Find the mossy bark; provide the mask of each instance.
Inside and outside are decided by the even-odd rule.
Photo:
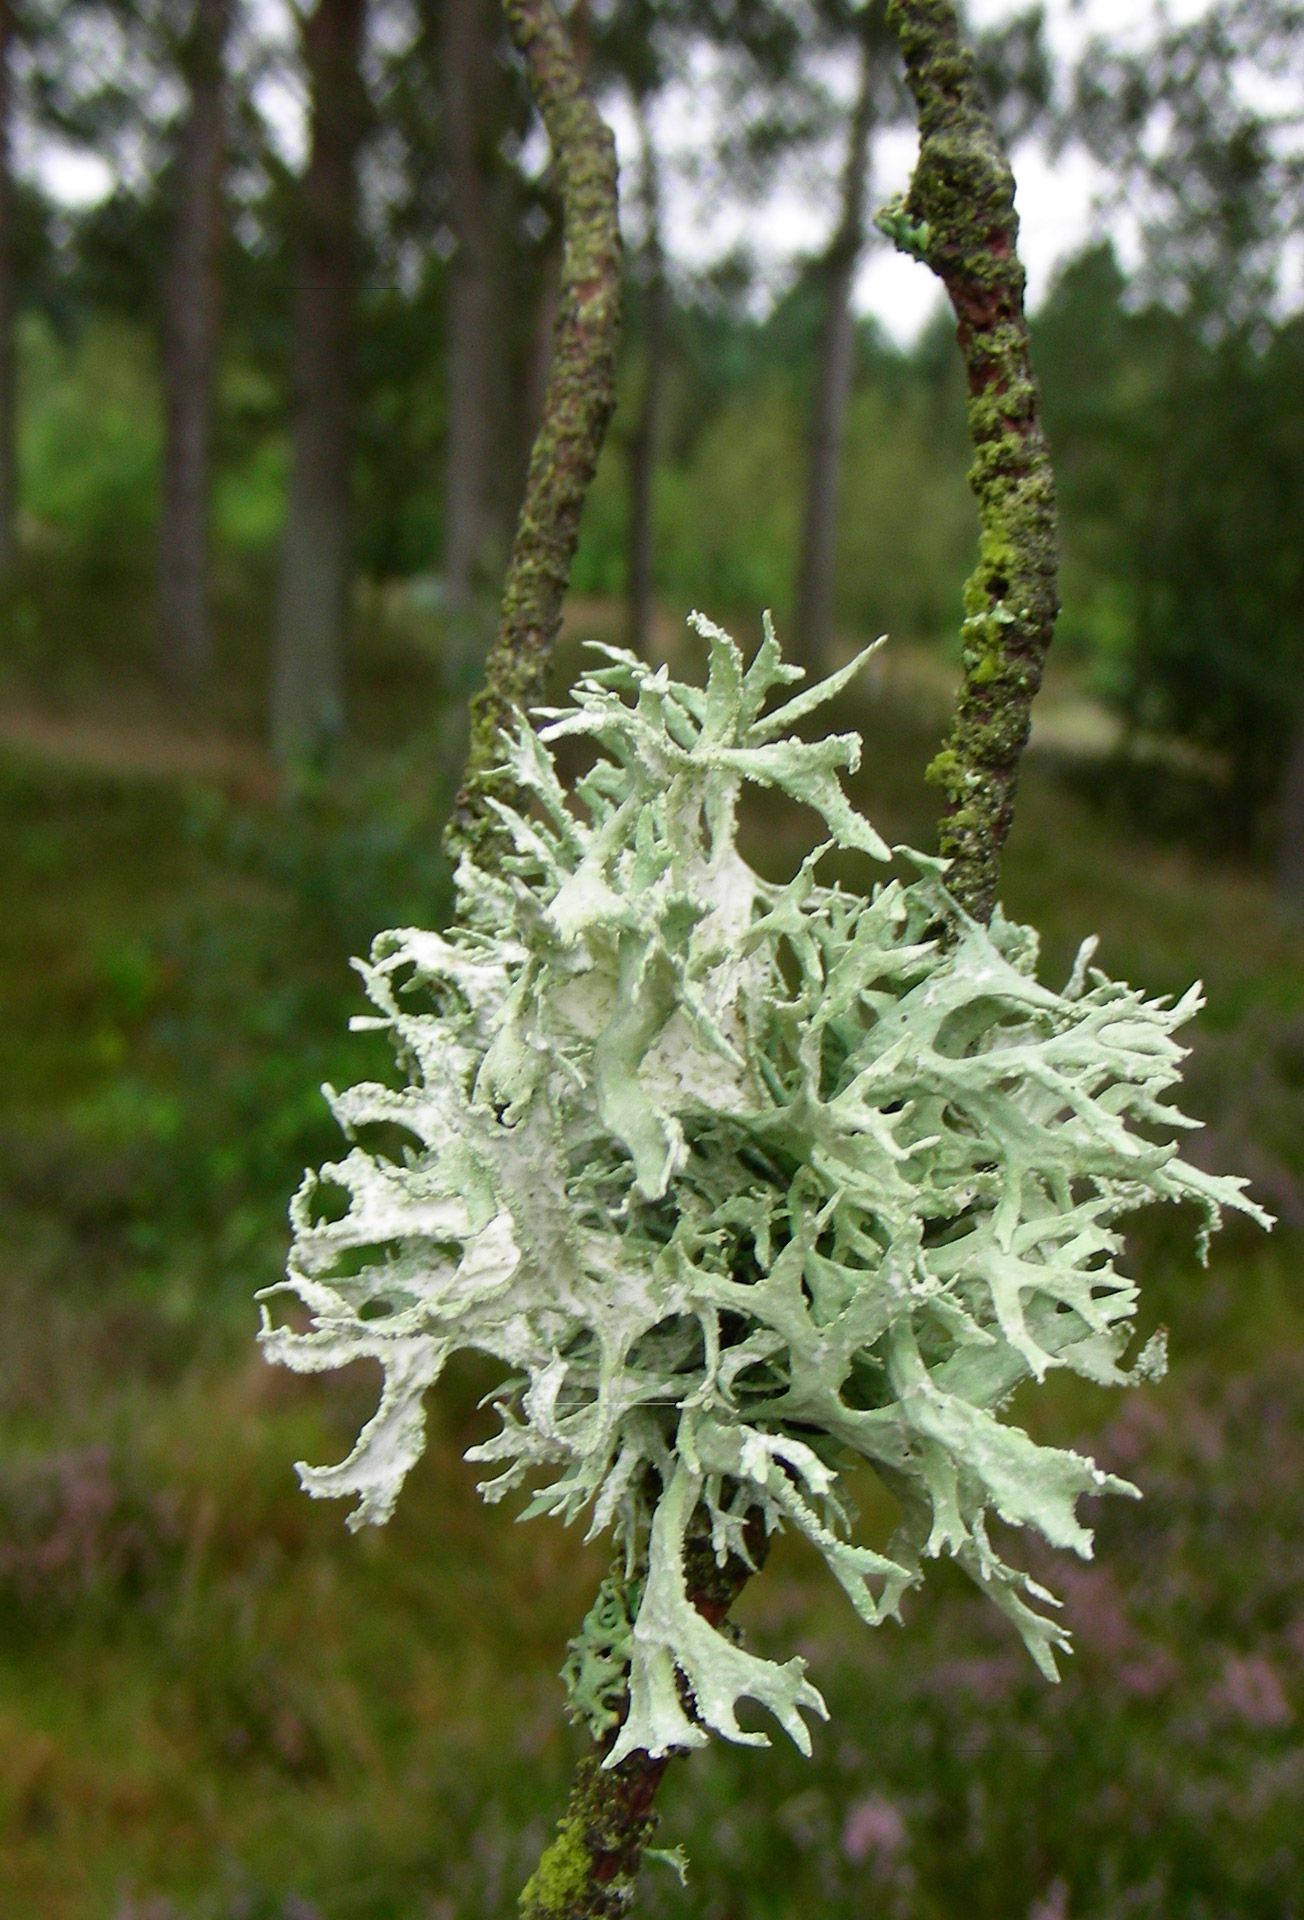
[[[1058,610],[1056,513],[1053,475],[1030,358],[1012,171],[977,83],[973,56],[963,41],[953,0],[891,0],[889,16],[897,31],[919,117],[921,143],[918,161],[905,202],[884,210],[879,222],[900,247],[924,260],[944,282],[958,320],[958,338],[968,375],[968,421],[976,457],[970,475],[980,518],[979,562],[964,591],[963,681],[950,736],[928,772],[945,793],[940,849],[953,863],[947,884],[966,909],[985,923],[995,904],[1000,858],[1012,818],[1018,767]]]
[[[614,1728],[600,1745],[578,1763],[569,1800],[555,1837],[520,1897],[521,1920],[619,1920],[631,1907],[643,1852],[658,1822],[652,1804],[671,1757],[635,1753],[610,1770],[602,1765],[618,1731]],[[735,1555],[717,1565],[708,1530],[691,1533],[686,1543],[685,1568],[689,1599],[712,1626],[721,1624],[753,1571]],[[758,1511],[748,1519],[747,1548],[757,1569],[763,1564],[768,1543]]]
[[[586,93],[572,44],[552,0],[505,0],[505,14],[552,144],[563,203],[563,255],[553,356],[504,589],[498,632],[486,664],[486,684],[472,703],[469,754],[448,835],[451,850],[480,841],[493,821],[485,802],[502,752],[498,735],[516,708],[527,708],[541,700],[558,628],[583,505],[615,402],[615,370],[620,317],[621,247],[618,216],[616,155],[613,136]]]

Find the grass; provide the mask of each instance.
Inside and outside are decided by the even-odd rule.
[[[0,1911],[16,1920],[457,1920],[506,1914],[558,1807],[575,1747],[554,1675],[604,1560],[546,1522],[519,1529],[480,1505],[461,1455],[480,1431],[483,1376],[463,1366],[434,1398],[431,1447],[388,1529],[358,1537],[297,1491],[292,1461],[339,1457],[369,1405],[370,1378],[301,1382],[263,1368],[253,1349],[253,1291],[279,1271],[288,1190],[335,1143],[317,1088],[380,1064],[345,1023],[360,1001],[346,962],[382,923],[440,916],[449,896],[436,842],[456,728],[439,721],[397,747],[402,709],[430,708],[430,669],[389,625],[360,750],[335,787],[292,813],[127,755],[93,769],[57,755],[58,733],[0,751],[1,1198],[7,1255],[0,1279]],[[1026,1412],[1046,1435],[1085,1436],[1147,1488],[1147,1504],[1110,1503],[1093,1567],[1036,1565],[1065,1595],[1083,1649],[1063,1687],[1049,1690],[946,1567],[898,1633],[866,1634],[805,1556],[785,1543],[742,1608],[760,1643],[806,1653],[834,1711],[813,1758],[719,1749],[671,1772],[665,1839],[687,1841],[695,1876],[686,1894],[657,1866],[646,1872],[647,1911],[746,1920],[881,1912],[905,1919],[1284,1916],[1299,1910],[1304,1636],[1304,1313],[1299,1284],[1304,1166],[1304,941],[1276,924],[1265,879],[1123,831],[1065,784],[1048,752],[1030,762],[1006,871],[1009,910],[1043,927],[1048,973],[1062,975],[1083,932],[1101,931],[1103,965],[1166,992],[1203,975],[1210,993],[1189,1094],[1222,1168],[1248,1167],[1294,1227],[1226,1235],[1202,1273],[1180,1221],[1146,1224],[1132,1248],[1152,1319],[1172,1327],[1174,1375],[1121,1405],[1074,1383],[1051,1385]],[[933,803],[920,775],[941,717],[920,679],[882,688],[850,714],[868,741],[857,795],[891,836],[928,844]],[[748,823],[753,854],[777,871],[803,850],[802,822],[758,813]]]

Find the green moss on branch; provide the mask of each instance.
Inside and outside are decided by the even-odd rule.
[[[918,162],[905,201],[885,210],[879,224],[899,246],[925,260],[946,285],[957,318],[959,343],[968,374],[968,421],[976,457],[969,477],[980,509],[979,561],[964,592],[963,681],[951,734],[928,774],[945,792],[940,848],[953,862],[947,886],[977,919],[989,920],[996,898],[1000,856],[1012,819],[1018,767],[1058,610],[1056,512],[1053,476],[1030,359],[1012,172],[977,83],[972,53],[963,43],[953,0],[891,0],[890,17],[900,38],[909,84],[918,108],[921,142]]]
[[[604,1770],[600,1753],[586,1756],[577,1767],[565,1816],[519,1900],[522,1920],[618,1920],[631,1906],[643,1850],[655,1827],[654,1797],[669,1762],[669,1755],[654,1759],[641,1752],[630,1755],[614,1769]]]
[[[499,731],[515,707],[537,704],[543,693],[577,540],[581,512],[615,402],[615,369],[620,320],[621,254],[614,138],[586,93],[571,41],[552,0],[505,0],[505,14],[514,42],[525,59],[529,81],[552,144],[563,204],[563,254],[554,348],[540,425],[533,448],[524,499],[507,572],[497,635],[487,659],[486,685],[472,703],[469,757],[447,838],[453,850],[482,836],[488,822],[485,795],[497,760]]]

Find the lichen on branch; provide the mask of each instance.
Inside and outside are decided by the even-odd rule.
[[[975,456],[970,479],[979,507],[979,560],[964,590],[963,679],[950,736],[928,772],[945,793],[940,849],[951,861],[948,888],[977,920],[989,919],[997,897],[1000,855],[1012,821],[1018,767],[1058,610],[1055,489],[1029,348],[1013,174],[983,98],[952,0],[892,0],[889,13],[900,40],[909,84],[919,111],[920,153],[907,195],[881,213],[878,223],[899,248],[925,261],[944,282],[954,310],[968,379],[968,423]]]
[[[598,1746],[578,1765],[567,1806],[557,1831],[520,1898],[521,1920],[618,1920],[632,1905],[638,1872],[657,1822],[653,1800],[672,1756],[631,1752],[611,1767],[605,1765],[627,1708],[632,1628],[639,1583],[630,1584],[621,1565],[603,1584],[564,1669],[573,1716],[589,1725]],[[728,1553],[722,1565],[717,1561],[705,1515],[701,1510],[685,1544],[685,1585],[690,1602],[712,1627],[719,1627],[751,1575],[764,1564],[769,1543],[761,1515],[755,1511],[744,1530],[745,1554]],[[663,1855],[684,1876],[683,1860]]]
[[[534,706],[543,696],[585,499],[615,402],[615,372],[620,323],[621,253],[614,137],[586,92],[568,32],[551,0],[505,0],[505,15],[551,141],[563,208],[563,251],[553,352],[542,411],[504,587],[498,631],[486,663],[486,685],[471,703],[471,733],[467,763],[447,837],[453,851],[476,840],[493,818],[486,808],[486,794],[498,761],[498,735],[517,708]]]
[[[721,630],[699,619],[710,652],[704,689],[613,649],[539,732],[523,714],[501,746],[520,805],[490,799],[509,852],[460,861],[456,927],[381,934],[361,975],[402,1077],[326,1093],[352,1150],[305,1180],[294,1202],[288,1278],[265,1297],[295,1295],[310,1324],[266,1318],[267,1356],[306,1373],[374,1359],[385,1378],[379,1407],[342,1463],[298,1469],[310,1494],[357,1499],[350,1525],[384,1522],[424,1444],[424,1396],[459,1349],[499,1362],[498,1431],[472,1449],[489,1501],[529,1488],[526,1516],[550,1514],[611,1537],[637,1590],[625,1625],[604,1609],[573,1667],[576,1704],[595,1725],[583,1656],[614,1652],[629,1681],[602,1769],[703,1746],[710,1735],[764,1745],[738,1711],[759,1704],[804,1751],[824,1703],[800,1657],[766,1659],[720,1628],[693,1567],[704,1537],[718,1566],[756,1564],[756,1528],[804,1535],[867,1626],[893,1616],[930,1561],[951,1557],[1010,1620],[1048,1678],[1067,1639],[1039,1587],[997,1552],[993,1518],[1089,1556],[1079,1497],[1125,1487],[1077,1453],[1042,1445],[1000,1414],[1017,1385],[1063,1367],[1102,1385],[1151,1377],[1162,1361],[1153,1344],[1126,1364],[1138,1290],[1117,1268],[1120,1221],[1151,1200],[1194,1201],[1211,1229],[1225,1206],[1260,1216],[1241,1188],[1183,1162],[1176,1143],[1187,1121],[1162,1098],[1181,1073],[1175,1033],[1200,1002],[1152,1000],[1093,969],[1089,942],[1062,993],[1036,979],[1036,935],[996,914],[986,929],[954,902],[936,860],[900,850],[914,877],[887,879],[862,896],[819,882],[819,861],[833,844],[883,863],[891,851],[846,797],[839,777],[858,763],[857,735],[805,740],[791,730],[845,686],[866,655],[808,692],[771,702],[793,679],[770,629],[750,666]],[[737,809],[747,784],[813,809],[828,836],[786,885],[762,881],[737,852]],[[884,1550],[857,1540],[847,1476],[868,1466],[900,1505],[901,1527]],[[579,738],[597,755],[571,796],[560,785],[551,746]],[[409,1137],[397,1160],[361,1144],[377,1126]]]

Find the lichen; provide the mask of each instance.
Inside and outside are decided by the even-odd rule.
[[[617,1571],[604,1579],[578,1635],[569,1643],[567,1660],[562,1671],[571,1717],[584,1723],[596,1741],[617,1728],[627,1703],[633,1629],[639,1594],[638,1584],[627,1581]]]
[[[1119,1221],[1150,1200],[1194,1200],[1210,1229],[1226,1206],[1262,1217],[1236,1181],[1207,1175],[1178,1157],[1183,1117],[1162,1098],[1181,1072],[1175,1033],[1201,1002],[1153,1000],[1095,970],[1087,942],[1062,993],[1036,979],[1036,934],[995,914],[986,928],[955,903],[938,860],[898,849],[906,871],[861,896],[819,883],[818,867],[830,843],[885,863],[892,852],[842,791],[861,744],[852,733],[808,741],[793,733],[864,661],[768,711],[769,698],[794,680],[770,629],[749,668],[727,634],[699,619],[710,653],[704,689],[613,650],[539,730],[522,714],[500,750],[520,807],[494,802],[508,853],[485,865],[463,856],[455,930],[383,933],[360,971],[403,1080],[326,1092],[353,1150],[305,1179],[292,1207],[294,1243],[281,1293],[298,1296],[310,1325],[264,1324],[267,1355],[303,1372],[376,1359],[385,1376],[379,1408],[341,1464],[298,1469],[310,1494],[358,1498],[350,1525],[384,1522],[423,1443],[423,1397],[456,1349],[477,1349],[502,1365],[497,1432],[467,1456],[491,1468],[486,1499],[531,1486],[527,1508],[614,1535],[630,1616],[595,1618],[571,1668],[577,1712],[618,1728],[605,1767],[702,1745],[710,1734],[763,1745],[737,1712],[753,1700],[808,1751],[807,1715],[826,1711],[801,1659],[767,1660],[741,1646],[724,1624],[734,1576],[707,1598],[701,1555],[724,1569],[757,1565],[764,1532],[791,1526],[816,1548],[866,1624],[892,1616],[931,1558],[951,1556],[1012,1621],[1048,1677],[1067,1638],[1042,1590],[996,1552],[991,1515],[1087,1556],[1079,1495],[1132,1490],[1077,1453],[1039,1444],[999,1414],[1018,1384],[1064,1367],[1103,1385],[1148,1378],[1163,1364],[1154,1342],[1126,1365],[1138,1290],[1118,1269]],[[764,882],[738,854],[736,810],[744,783],[774,790],[820,815],[830,837],[785,885]],[[901,1506],[901,1526],[885,1550],[856,1541],[847,1473],[873,1468]],[[578,739],[597,756],[570,796],[559,783],[551,745]],[[365,1144],[373,1127],[402,1128],[412,1145],[397,1159]],[[627,1664],[627,1701],[613,1699],[614,1665]]]

